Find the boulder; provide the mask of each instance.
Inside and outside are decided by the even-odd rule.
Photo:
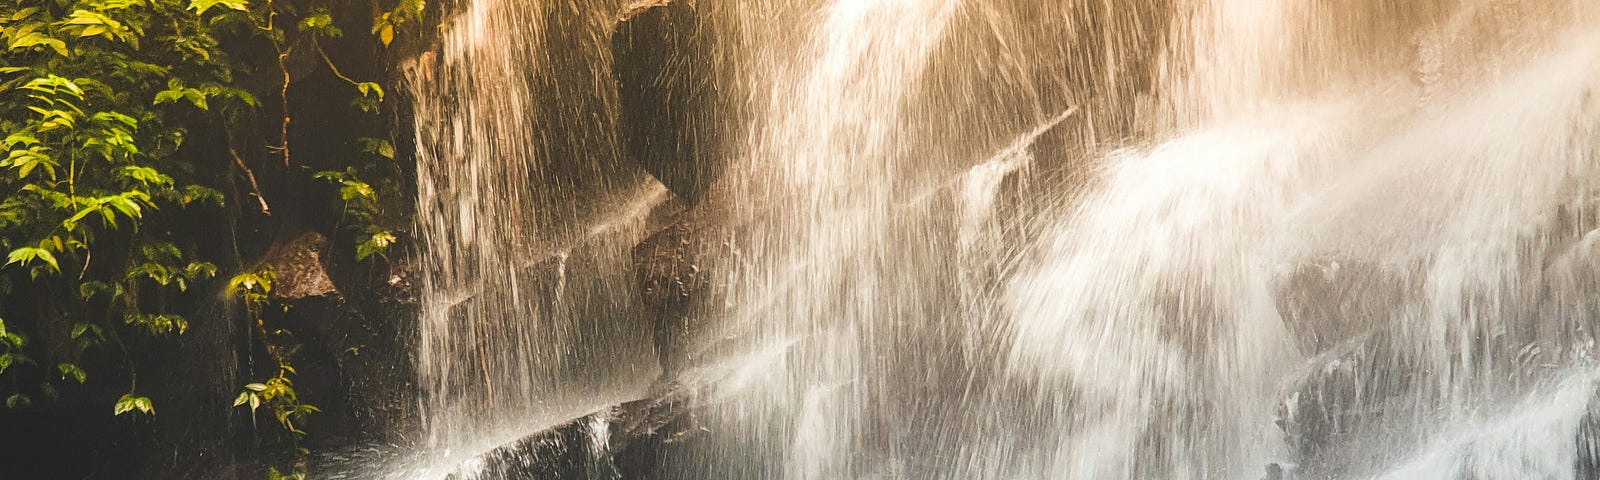
[[[285,241],[272,246],[263,261],[271,267],[276,276],[272,292],[272,299],[276,301],[293,301],[338,294],[337,289],[327,272],[321,254],[328,247],[329,239],[314,231],[306,231]]]

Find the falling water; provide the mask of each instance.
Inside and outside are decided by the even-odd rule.
[[[750,0],[695,4],[713,34],[716,65],[703,65],[729,117],[713,151],[734,163],[707,202],[723,202],[737,231],[715,276],[722,299],[677,382],[699,386],[691,407],[702,436],[664,460],[669,478],[1584,478],[1594,474],[1595,320],[1600,315],[1596,199],[1600,186],[1600,4],[1567,0],[1280,1]],[[549,404],[621,387],[649,368],[615,366],[599,354],[642,343],[626,250],[648,233],[647,213],[665,197],[616,158],[601,45],[612,5],[475,0],[447,26],[438,59],[416,69],[425,258],[422,368],[433,447],[474,451],[490,427],[530,430],[549,420]],[[601,98],[594,123],[569,124],[575,98]],[[599,165],[574,175],[559,166],[576,153]]]
[[[616,160],[618,150],[609,134],[615,121],[614,97],[599,89],[572,91],[574,81],[605,82],[604,73],[589,71],[606,43],[611,13],[574,14],[575,5],[476,0],[443,27],[440,50],[423,55],[407,72],[417,118],[418,176],[421,329],[418,356],[426,438],[421,450],[449,461],[473,455],[570,416],[638,395],[653,374],[648,336],[633,294],[629,251],[646,233],[651,212],[668,204],[665,190]]]

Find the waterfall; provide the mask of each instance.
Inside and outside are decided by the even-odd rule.
[[[704,201],[732,231],[710,276],[717,297],[686,348],[687,363],[647,393],[682,387],[694,425],[691,438],[664,450],[665,478],[1586,478],[1595,459],[1596,320],[1600,318],[1596,196],[1600,189],[1600,5],[1571,0],[1146,0],[1134,2],[1002,0],[703,0],[691,3],[709,34],[710,65],[697,65],[719,130],[703,153],[730,164]],[[643,395],[655,371],[628,250],[661,226],[652,218],[677,206],[619,152],[616,99],[609,85],[606,34],[621,5],[472,0],[445,26],[442,46],[409,73],[417,100],[423,317],[419,358],[430,449],[468,456],[569,417]],[[601,446],[624,434],[599,422],[593,442]]]
[[[654,375],[647,327],[639,318],[629,252],[648,232],[650,213],[669,204],[666,191],[621,162],[613,135],[615,94],[602,89],[575,89],[569,83],[588,77],[591,84],[610,80],[600,65],[615,5],[594,5],[594,12],[575,17],[572,4],[473,0],[442,28],[440,48],[418,60],[407,72],[417,120],[418,176],[419,303],[422,314],[417,355],[426,441],[422,449],[449,460],[474,455],[543,427],[609,403],[637,396]]]

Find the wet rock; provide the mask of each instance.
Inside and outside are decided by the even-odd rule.
[[[664,379],[669,379],[684,368],[691,359],[693,349],[691,342],[709,321],[720,292],[712,282],[713,272],[723,265],[731,249],[731,233],[726,214],[714,203],[707,203],[681,214],[676,222],[649,237],[633,249],[633,260],[636,267],[637,285],[648,314],[654,318],[653,337]]]
[[[1597,389],[1591,397],[1589,408],[1587,412],[1581,419],[1578,426],[1575,440],[1576,454],[1573,468],[1577,478],[1600,478],[1600,389]]]
[[[608,421],[606,412],[600,412],[569,421],[544,431],[533,434],[484,454],[460,466],[453,472],[445,476],[446,480],[492,480],[608,478],[617,478],[605,457]]]
[[[287,241],[274,245],[268,252],[264,262],[272,268],[277,278],[273,285],[272,296],[273,300],[290,301],[335,294],[337,290],[324,266],[321,252],[328,248],[329,240],[315,231],[307,231],[293,237]]]
[[[472,480],[597,479],[645,479],[664,478],[665,459],[700,437],[703,430],[694,425],[692,411],[686,400],[691,396],[684,390],[673,390],[652,398],[619,404],[557,425],[532,434],[483,454],[459,466],[445,478],[449,480]]]
[[[1263,480],[1284,480],[1284,470],[1282,466],[1276,463],[1271,463],[1266,466]]]
[[[617,83],[621,109],[620,132],[629,155],[677,196],[690,203],[700,202],[723,169],[722,162],[710,156],[711,113],[706,92],[711,92],[707,38],[695,9],[685,1],[652,0],[635,3],[625,9],[612,35],[613,76]]]

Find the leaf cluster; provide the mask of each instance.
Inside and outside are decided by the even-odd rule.
[[[283,127],[276,144],[239,147],[248,152],[276,151],[289,161],[286,57],[293,48],[310,48],[334,74],[350,84],[353,106],[374,113],[386,94],[378,83],[347,78],[324,52],[320,41],[344,36],[323,0],[312,0],[309,8],[271,0],[18,0],[0,3],[0,255],[0,300],[26,296],[27,302],[0,301],[0,394],[7,408],[21,409],[94,379],[128,381],[109,411],[116,416],[154,416],[154,401],[138,392],[137,358],[128,357],[130,336],[157,339],[185,334],[195,323],[177,313],[181,297],[218,274],[218,266],[201,257],[182,229],[200,219],[223,222],[225,204],[241,200],[223,193],[220,182],[241,170],[255,179],[241,156],[223,157],[244,142],[269,137],[251,130],[263,107],[258,99],[275,94],[282,103]],[[288,332],[267,329],[260,318],[274,279],[270,270],[255,269],[231,277],[227,288],[242,299],[278,368],[276,376],[246,386],[245,404],[272,406],[275,419],[298,438],[314,406],[301,402],[292,385],[291,347],[273,342]],[[339,186],[349,224],[361,232],[358,257],[380,256],[398,239],[376,225],[377,193],[350,170],[325,178]],[[371,34],[385,46],[394,40],[394,28],[421,19],[422,0],[401,0],[374,18]],[[236,76],[269,68],[283,69],[283,88],[246,89]],[[364,151],[377,158],[394,158],[394,146],[385,139],[359,139]],[[86,362],[91,351],[105,357],[121,352],[120,362]],[[196,141],[220,130],[227,135],[220,150],[214,139]],[[304,478],[303,466],[297,466],[282,478]],[[60,338],[64,341],[35,342],[29,338]],[[269,45],[274,55],[261,55],[261,45]]]
[[[234,68],[214,34],[218,17],[183,0],[23,0],[0,6],[0,194],[0,251],[5,254],[0,295],[5,295],[23,272],[31,293],[27,310],[0,306],[0,314],[22,315],[24,330],[70,334],[66,346],[8,343],[13,359],[49,358],[49,362],[15,362],[0,373],[0,391],[11,408],[27,407],[35,396],[53,397],[61,386],[82,383],[91,376],[78,363],[86,351],[103,344],[123,345],[123,335],[140,331],[155,335],[182,334],[190,323],[168,309],[174,295],[215,274],[216,267],[175,244],[173,226],[186,217],[217,214],[225,196],[195,173],[201,165],[186,146],[188,124],[227,121],[228,115],[255,108],[255,96],[232,85]],[[152,401],[135,393],[132,358],[123,362],[129,382],[127,393],[114,404],[113,414],[154,414]],[[21,374],[17,367],[46,368],[53,363],[56,375]],[[187,105],[173,105],[173,94]]]

